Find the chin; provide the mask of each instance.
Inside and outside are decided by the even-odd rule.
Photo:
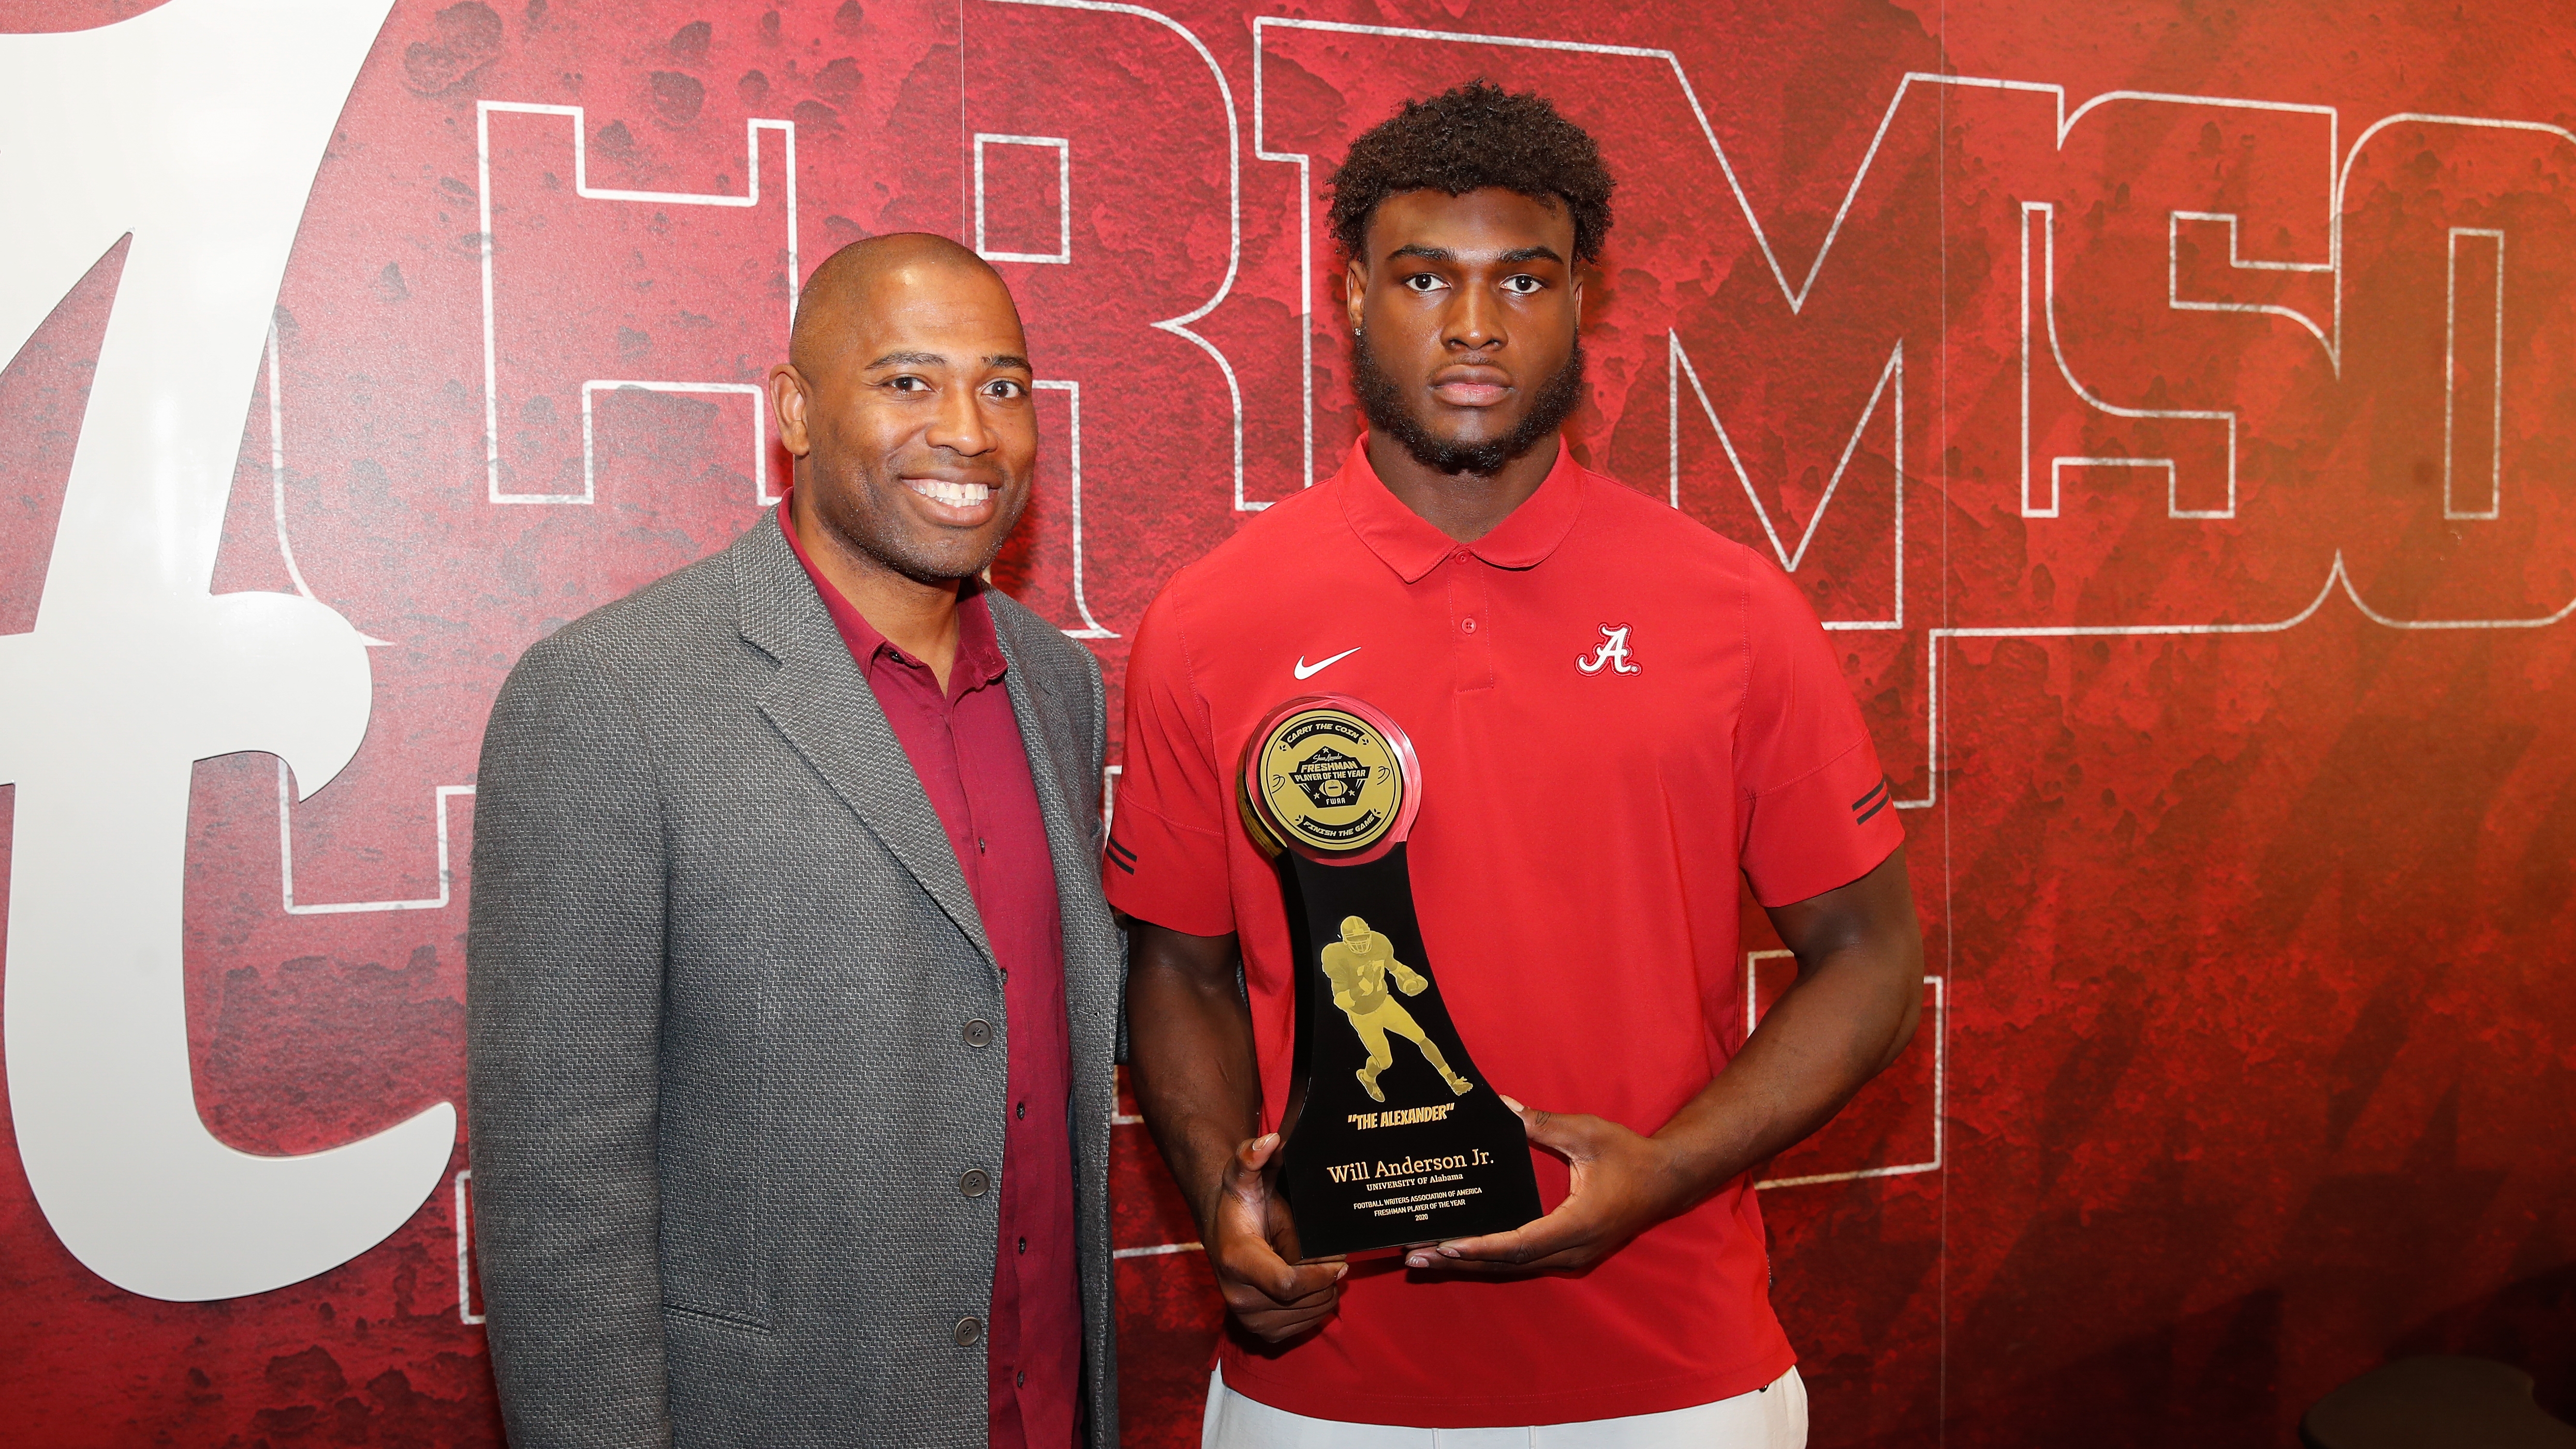
[[[906,569],[924,582],[957,583],[980,576],[999,551],[995,549],[967,554],[942,554],[923,559],[917,571]]]

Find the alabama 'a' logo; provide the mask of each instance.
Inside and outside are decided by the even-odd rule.
[[[66,291],[128,241],[31,632],[0,635],[0,780],[15,787],[5,992],[6,1079],[15,1150],[36,1203],[60,1244],[96,1275],[133,1294],[189,1303],[262,1294],[347,1263],[403,1227],[441,1184],[457,1145],[457,1109],[443,1100],[369,1135],[313,1151],[254,1156],[213,1135],[194,1095],[183,936],[191,761],[247,750],[275,754],[302,796],[323,788],[359,751],[374,700],[367,641],[343,614],[305,593],[212,590],[245,410],[314,177],[392,0],[194,0],[76,32],[0,35],[0,159],[16,217],[0,247],[0,359],[13,355]],[[131,84],[183,66],[189,85]],[[204,146],[207,124],[222,126],[222,146]]]
[[[1589,655],[1579,656],[1575,662],[1577,669],[1588,675],[1601,673],[1606,669],[1614,674],[1633,675],[1641,672],[1641,667],[1630,657],[1628,641],[1631,627],[1625,624],[1613,625],[1599,625],[1603,640]]]

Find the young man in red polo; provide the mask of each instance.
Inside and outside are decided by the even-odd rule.
[[[1431,1449],[1437,1429],[1507,1429],[1513,1442],[1598,1449],[1803,1444],[1805,1397],[1771,1307],[1752,1169],[1817,1128],[1910,1040],[1921,996],[1921,946],[1887,783],[1819,625],[1787,578],[1752,552],[1573,461],[1559,430],[1581,393],[1581,265],[1599,257],[1613,184],[1590,137],[1541,99],[1476,84],[1411,105],[1358,140],[1332,182],[1365,434],[1332,478],[1270,510],[1168,586],[1146,616],[1129,669],[1125,769],[1105,873],[1112,902],[1131,918],[1131,1069],[1142,1110],[1196,1215],[1233,1322],[1206,1410],[1210,1449]],[[1289,1214],[1268,1183],[1291,1066],[1297,963],[1273,868],[1239,823],[1232,782],[1249,733],[1282,701],[1319,690],[1358,697],[1400,722],[1419,754],[1423,801],[1408,844],[1414,903],[1450,1015],[1484,1075],[1522,1112],[1546,1213],[1523,1227],[1356,1263],[1298,1263]],[[1799,961],[1799,977],[1740,1048],[1739,871]]]

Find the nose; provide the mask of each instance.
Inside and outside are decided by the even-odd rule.
[[[1500,310],[1487,287],[1471,284],[1458,287],[1444,322],[1443,343],[1451,351],[1486,352],[1502,346],[1508,341]]]
[[[962,456],[979,456],[998,447],[999,437],[984,413],[978,391],[972,388],[952,387],[944,391],[935,415],[924,439],[929,446]]]

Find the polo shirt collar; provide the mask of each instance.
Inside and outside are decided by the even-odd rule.
[[[1523,571],[1544,561],[1570,532],[1580,511],[1584,486],[1583,472],[1560,435],[1556,460],[1538,489],[1483,538],[1462,544],[1413,512],[1391,493],[1368,462],[1365,435],[1355,442],[1335,478],[1345,515],[1357,535],[1407,584],[1418,582],[1442,561],[1464,550],[1496,567]]]

